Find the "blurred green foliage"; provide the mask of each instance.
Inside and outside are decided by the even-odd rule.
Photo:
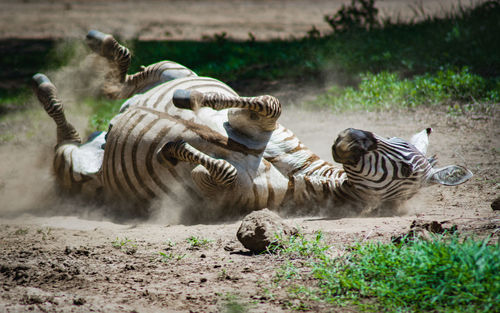
[[[135,72],[140,65],[153,63],[165,59],[174,60],[191,68],[201,75],[214,77],[227,82],[246,79],[271,80],[283,78],[309,79],[320,76],[326,78],[332,74],[356,77],[361,73],[369,72],[396,71],[405,76],[436,72],[443,68],[466,67],[473,73],[486,77],[500,77],[500,42],[497,37],[500,32],[500,3],[491,1],[472,8],[459,8],[443,17],[422,16],[418,22],[403,22],[386,20],[382,26],[365,29],[357,27],[325,35],[308,37],[265,42],[247,41],[231,41],[221,36],[205,42],[187,42],[132,41],[128,43],[133,48],[134,56],[131,71]]]
[[[376,19],[376,3],[370,0],[353,0],[350,5],[345,5],[336,13],[324,17],[332,26],[332,33],[322,34],[314,28],[302,37],[258,42],[250,32],[248,41],[236,41],[229,39],[226,33],[216,34],[201,41],[146,41],[132,40],[123,42],[133,53],[130,74],[138,71],[141,66],[168,59],[178,62],[192,69],[202,76],[211,76],[227,83],[238,91],[245,95],[249,85],[263,86],[272,81],[287,80],[298,84],[310,82],[332,82],[333,86],[329,92],[319,97],[315,103],[332,106],[337,109],[356,108],[380,108],[416,106],[422,104],[447,104],[455,114],[474,109],[476,102],[498,103],[498,82],[500,75],[500,18],[500,1],[487,1],[471,7],[459,7],[439,17],[428,15],[422,10],[415,9],[415,19],[410,21]],[[5,69],[0,75],[0,83],[13,77],[25,81],[25,87],[34,73],[58,68],[68,63],[76,53],[78,45],[73,41],[61,43],[39,40],[27,42],[10,41],[8,47],[0,50],[0,68]],[[10,87],[0,84],[0,113],[6,113],[27,98],[23,95],[27,90],[15,91],[19,84]],[[99,99],[86,102],[99,101],[99,105],[93,105],[96,111],[90,122],[91,126],[102,129],[116,109],[110,109],[115,104]],[[484,110],[486,114],[494,106],[490,105]]]
[[[89,128],[93,131],[97,130],[102,131],[108,131],[109,122],[114,116],[118,114],[123,100],[110,100],[103,97],[95,98],[89,98],[84,99],[84,104],[90,107],[93,113],[89,120]]]

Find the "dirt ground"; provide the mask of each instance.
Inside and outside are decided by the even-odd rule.
[[[273,312],[286,311],[294,300],[289,298],[285,290],[272,283],[276,270],[286,260],[276,255],[250,255],[235,238],[240,221],[209,225],[169,225],[167,207],[162,218],[149,221],[128,221],[119,223],[111,216],[105,216],[100,209],[75,201],[61,199],[53,192],[50,171],[50,149],[53,143],[55,131],[40,121],[38,129],[48,129],[47,138],[35,133],[37,144],[21,138],[0,146],[0,155],[2,159],[0,195],[4,214],[0,221],[0,311],[108,312],[112,311],[145,312],[172,311],[217,312],[228,308],[234,300],[252,312]],[[498,119],[472,120],[451,117],[442,112],[420,110],[395,113],[353,113],[337,115],[327,112],[315,112],[287,107],[281,122],[291,126],[305,143],[326,159],[330,159],[329,150],[335,135],[345,127],[358,127],[386,135],[397,135],[408,138],[413,132],[430,126],[434,129],[430,150],[439,156],[440,166],[455,163],[467,166],[475,175],[470,181],[457,187],[434,186],[425,189],[406,204],[396,216],[325,219],[315,216],[286,219],[308,235],[320,230],[324,233],[326,242],[332,245],[332,253],[342,253],[347,246],[356,242],[368,240],[388,241],[392,237],[408,231],[412,220],[442,221],[447,228],[457,224],[459,233],[480,236],[493,235],[493,240],[499,240],[500,216],[490,208],[490,203],[500,194],[499,135]],[[211,241],[205,246],[194,247],[186,240],[193,236]],[[126,239],[131,241],[118,250],[113,246]],[[324,306],[313,307],[313,311],[332,311]]]
[[[255,0],[251,1],[239,0],[170,0],[166,1],[156,0],[135,1],[125,0],[96,0],[82,1],[60,0],[0,0],[0,38],[82,38],[91,28],[116,35],[123,39],[138,38],[142,40],[176,39],[185,40],[199,40],[205,35],[209,36],[226,32],[229,37],[244,40],[249,39],[249,31],[258,40],[277,38],[302,37],[314,26],[322,33],[329,32],[331,27],[323,20],[323,15],[335,13],[342,3],[351,2],[346,0]],[[418,18],[427,13],[442,14],[458,6],[459,0],[376,0],[381,17],[390,17],[403,19]],[[462,1],[464,5],[469,5],[469,1]]]
[[[234,309],[236,304],[252,312],[287,312],[296,301],[288,296],[286,289],[273,283],[275,272],[286,260],[280,255],[251,255],[235,238],[240,221],[206,225],[175,225],[169,219],[170,208],[148,221],[118,221],[116,217],[107,213],[105,207],[97,207],[78,200],[61,198],[54,189],[50,170],[55,139],[55,127],[42,110],[35,107],[25,112],[16,113],[1,121],[0,168],[0,312],[150,312],[171,311],[215,312]],[[326,219],[320,216],[284,217],[308,236],[321,229],[332,254],[340,254],[352,243],[369,240],[388,241],[393,236],[407,232],[413,220],[442,222],[445,227],[456,225],[461,234],[484,237],[491,234],[496,241],[500,234],[500,215],[489,206],[500,194],[500,116],[453,117],[440,110],[421,109],[396,112],[360,112],[339,114],[295,107],[288,103],[299,104],[314,96],[314,90],[289,91],[295,86],[262,86],[266,91],[286,100],[281,123],[294,131],[303,142],[324,159],[331,160],[330,148],[336,135],[347,127],[361,128],[381,135],[408,138],[414,133],[428,127],[434,128],[428,154],[438,154],[439,165],[458,164],[468,167],[475,175],[471,180],[457,187],[432,186],[423,190],[393,216]],[[128,31],[127,16],[136,16],[139,24],[163,19],[160,13],[147,13],[155,7],[184,8],[168,16],[181,26],[190,16],[192,27],[183,27],[179,33],[172,29],[172,36],[198,39],[204,33],[215,33],[234,29],[232,36],[245,38],[248,31],[239,29],[254,29],[259,39],[305,32],[313,23],[321,23],[323,11],[332,12],[330,1],[211,1],[211,6],[205,1],[143,1],[139,10],[133,10],[135,2],[121,1],[47,1],[43,5],[26,1],[0,2],[0,37],[67,37],[84,32],[95,25],[89,17],[95,15],[101,30],[108,32]],[[87,116],[78,105],[77,97],[66,102],[69,117],[82,132],[87,124]],[[162,38],[161,26],[152,26],[150,31],[137,32],[133,26],[129,36]],[[312,311],[349,311],[353,308],[332,308],[320,303],[313,304]],[[210,240],[198,248],[187,241],[191,237]],[[11,24],[20,19],[32,21],[23,25],[25,31],[16,30]],[[244,6],[242,21],[235,11],[234,6]],[[62,83],[75,72],[70,71],[56,79]],[[380,1],[384,5],[401,6],[399,1]],[[45,23],[55,15],[59,20],[52,25]],[[218,18],[203,17],[202,12],[210,12]],[[66,14],[58,15],[53,12],[65,9]],[[272,26],[273,19],[279,19],[278,26]],[[96,16],[96,6],[103,15]],[[439,1],[422,1],[425,5]],[[110,23],[110,30],[101,27]],[[266,16],[266,23],[258,20]]]

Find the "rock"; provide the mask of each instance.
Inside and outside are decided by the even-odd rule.
[[[497,197],[491,204],[491,206],[492,210],[496,211],[500,210],[500,197]]]
[[[263,252],[272,243],[276,241],[276,234],[280,234],[283,236],[289,236],[299,233],[296,227],[292,226],[285,222],[275,213],[267,209],[263,209],[261,210],[252,212],[244,218],[238,230],[237,235],[238,240],[242,243],[244,247],[256,253]]]

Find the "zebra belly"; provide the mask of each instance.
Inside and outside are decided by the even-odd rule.
[[[129,110],[118,117],[108,135],[103,163],[103,182],[106,194],[113,198],[117,197],[125,200],[146,201],[167,195],[174,197],[180,188],[189,192],[193,187],[192,182],[186,179],[193,167],[187,164],[181,163],[173,168],[160,164],[157,158],[157,152],[167,141],[178,140],[183,131],[182,126],[171,121],[159,118],[153,114],[139,110]]]
[[[187,122],[162,112],[157,112],[149,109],[133,108],[121,114],[116,118],[108,135],[104,157],[102,173],[104,189],[108,196],[136,203],[148,202],[153,199],[169,199],[176,202],[182,202],[192,198],[193,204],[212,201],[219,207],[231,208],[237,211],[245,211],[267,207],[274,208],[281,204],[289,182],[273,165],[262,158],[262,154],[249,153],[242,147],[224,143],[221,137],[213,138],[199,125],[192,126],[192,122]],[[191,172],[197,165],[179,161],[175,165],[162,163],[157,157],[157,152],[168,142],[182,139],[200,151],[212,157],[226,160],[237,169],[238,175],[234,185],[219,192],[209,199],[205,199],[192,178]]]

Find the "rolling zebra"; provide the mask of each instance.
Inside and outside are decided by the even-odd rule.
[[[200,77],[185,67],[174,62],[166,61],[154,64],[133,75],[126,75],[130,61],[130,52],[111,36],[92,30],[86,37],[92,50],[108,60],[112,68],[106,77],[113,87],[105,86],[111,98],[128,98],[123,104],[118,115],[111,120],[108,132],[95,133],[83,145],[76,130],[66,119],[55,87],[44,74],[34,75],[35,93],[57,127],[57,143],[54,161],[55,175],[62,189],[75,193],[97,194],[102,192],[105,198],[127,203],[138,212],[157,199],[197,207],[202,221],[216,208],[224,215],[236,215],[263,208],[277,209],[294,206],[299,214],[306,207],[319,206],[334,211],[343,204],[348,203],[354,208],[372,208],[397,204],[410,198],[422,187],[434,183],[457,185],[469,179],[473,174],[464,167],[454,165],[443,168],[434,168],[435,159],[425,157],[430,128],[415,135],[409,142],[398,138],[387,139],[363,130],[348,129],[339,134],[332,147],[333,158],[340,166],[324,161],[302,144],[292,132],[277,122],[281,113],[281,103],[273,96],[241,97],[227,85],[212,78]]]

